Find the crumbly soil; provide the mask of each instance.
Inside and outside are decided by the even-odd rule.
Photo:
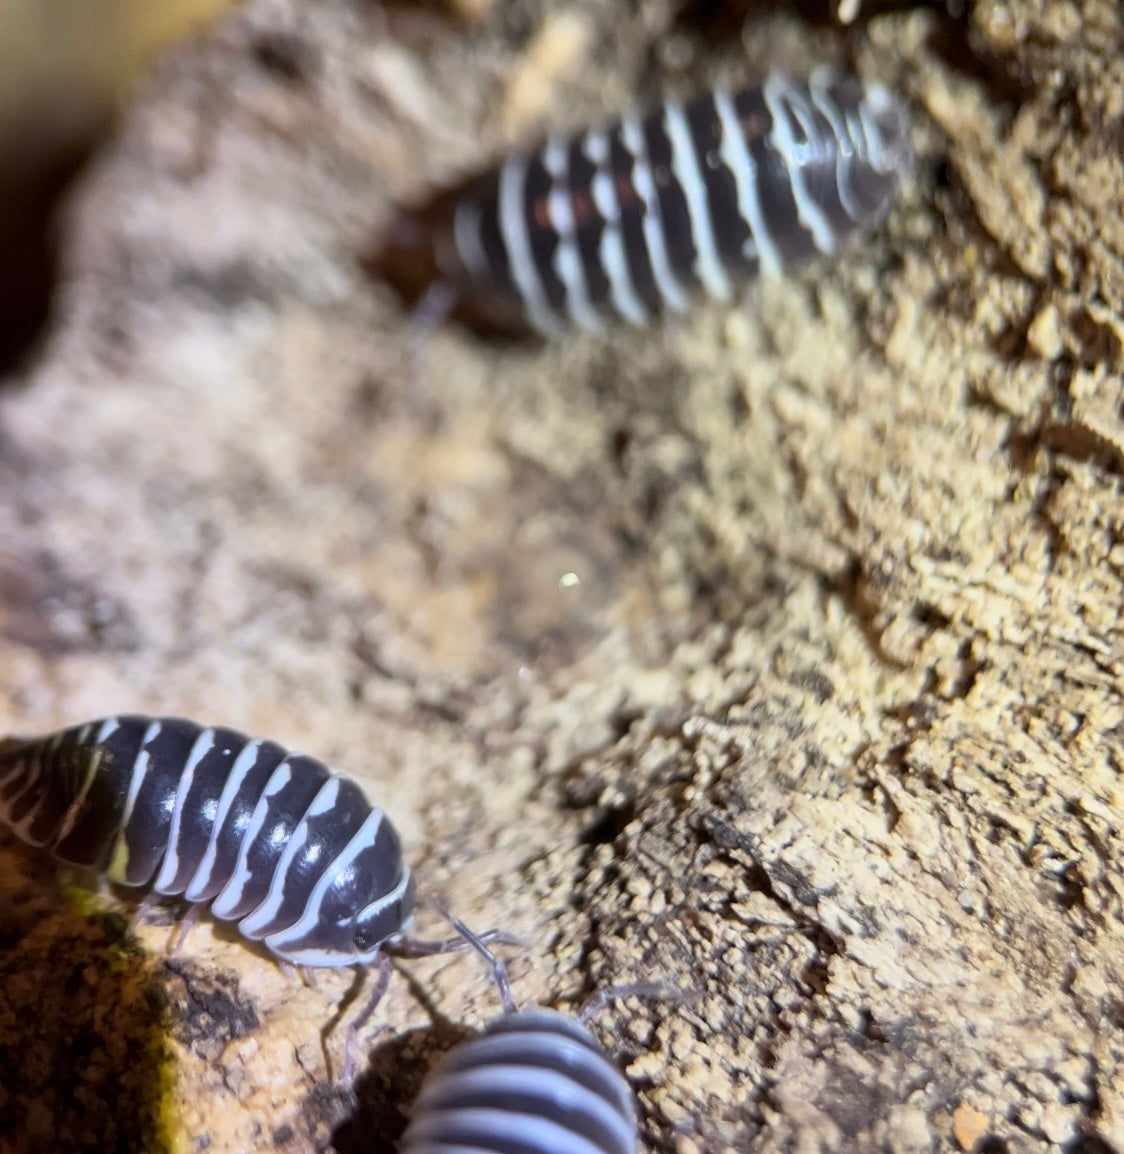
[[[273,738],[328,760],[360,781],[397,823],[421,885],[478,928],[500,925],[526,944],[505,948],[518,1000],[571,1008],[598,988],[663,981],[679,996],[616,1002],[594,1024],[637,1093],[645,1151],[1124,1153],[1124,632],[1124,18],[1114,0],[984,0],[964,5],[685,5],[658,0],[385,7],[361,0],[254,0],[205,38],[167,57],[70,199],[52,335],[34,365],[0,389],[0,730],[32,733],[117,711],[179,714]],[[829,59],[885,82],[914,111],[917,176],[887,225],[837,259],[654,328],[543,344],[495,341],[448,323],[421,341],[396,296],[361,265],[396,208],[480,166],[509,145],[675,91]],[[206,919],[169,953],[173,910],[150,913],[133,948],[117,916],[92,915],[42,860],[9,843],[0,858],[0,1150],[390,1151],[432,1057],[500,1009],[487,973],[472,957],[400,962],[379,1012],[360,1036],[361,1068],[353,1092],[338,1084],[347,1021],[362,1001],[348,973],[319,973],[308,986]],[[417,932],[444,933],[431,909]]]

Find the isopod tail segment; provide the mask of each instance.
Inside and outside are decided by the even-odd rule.
[[[731,301],[738,285],[758,274],[775,275],[818,255],[833,256],[847,239],[880,223],[897,199],[913,165],[906,109],[882,87],[821,67],[804,82],[774,74],[759,85],[733,90],[715,89],[687,101],[667,100],[646,116],[632,115],[573,136],[552,136],[540,148],[511,153],[489,172],[441,193],[394,223],[365,264],[413,305],[433,282],[443,279],[460,291],[456,314],[475,328],[555,336],[574,326],[596,332],[613,318],[642,326],[663,312],[683,312],[696,294]]]

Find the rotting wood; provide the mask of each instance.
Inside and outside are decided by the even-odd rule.
[[[529,942],[510,962],[521,1002],[562,1002],[614,981],[673,979],[684,1002],[619,1006],[601,1025],[636,1088],[651,1151],[1124,1151],[1124,923],[1121,876],[1124,218],[1122,31],[1115,4],[979,3],[956,23],[934,10],[864,12],[847,30],[761,16],[745,38],[750,69],[854,44],[859,70],[905,93],[917,108],[918,182],[881,237],[840,265],[753,290],[742,310],[705,306],[660,330],[542,347],[493,347],[453,328],[433,336],[421,381],[405,376],[406,322],[390,294],[362,279],[357,256],[400,198],[485,160],[503,144],[497,99],[541,10],[518,8],[468,34],[430,13],[322,4],[311,21],[287,3],[252,4],[215,37],[170,58],[72,204],[56,334],[38,366],[0,395],[0,703],[12,728],[39,729],[124,708],[183,714],[269,734],[335,762],[392,804],[418,874],[476,927],[501,921]],[[467,958],[404,964],[394,978],[355,1101],[327,1084],[319,1033],[348,984],[337,974],[305,989],[204,923],[171,964],[160,960],[168,927],[143,928],[171,1014],[190,1024],[201,1002],[231,1010],[216,1046],[182,1025],[171,1033],[182,1149],[205,1136],[212,1151],[387,1148],[433,1053],[497,1011],[487,977]],[[679,37],[717,75],[743,66],[652,5],[581,7],[598,30],[587,66],[556,78],[560,128],[621,109],[655,38]],[[302,39],[306,68],[278,75],[252,46],[280,32]],[[1,1048],[30,1054],[36,1031],[0,1014]],[[16,875],[53,911],[66,908],[39,873]]]

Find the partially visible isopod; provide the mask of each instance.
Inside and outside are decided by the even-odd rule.
[[[452,919],[454,926],[491,964],[504,1001],[505,1015],[443,1057],[425,1080],[399,1154],[597,1154],[637,1154],[637,1124],[632,1094],[626,1080],[582,1023],[561,1013],[541,1008],[518,1011],[512,999],[503,965],[464,924]]]
[[[494,171],[434,199],[420,215],[401,219],[373,265],[409,296],[443,283],[457,290],[471,312],[503,327],[529,326],[554,336],[571,324],[598,331],[608,316],[643,325],[661,311],[683,311],[696,289],[722,300],[731,299],[738,284],[756,273],[775,274],[816,254],[832,255],[849,235],[878,224],[892,207],[912,166],[906,111],[885,89],[821,67],[803,84],[774,74],[763,85],[732,92],[716,89],[685,103],[670,99],[646,117],[630,116],[570,139],[555,136],[536,152],[511,154]]]

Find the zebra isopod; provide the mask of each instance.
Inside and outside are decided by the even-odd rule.
[[[375,265],[407,292],[438,280],[458,290],[472,310],[505,327],[525,321],[547,336],[573,325],[595,332],[614,316],[640,326],[665,311],[682,312],[697,291],[728,301],[739,284],[759,272],[772,276],[817,254],[832,255],[849,235],[878,224],[892,207],[912,166],[906,111],[885,89],[823,67],[801,84],[776,74],[760,85],[732,91],[717,88],[685,103],[671,99],[645,117],[634,115],[570,138],[554,135],[539,151],[512,154],[488,174],[435,200],[411,228],[402,222]],[[419,257],[419,245],[428,246],[428,257]]]
[[[636,1154],[636,1124],[630,1088],[584,1025],[558,1012],[537,1008],[505,1014],[445,1056],[424,1083],[399,1154],[450,1154],[470,1149],[475,1154]]]
[[[314,759],[225,728],[208,728],[184,719],[121,715],[73,727],[39,739],[8,739],[0,743],[0,819],[27,843],[48,848],[59,861],[98,870],[115,882],[208,905],[214,918],[236,922],[243,937],[262,943],[277,959],[304,967],[364,966],[376,961],[383,944],[401,934],[414,909],[414,884],[396,831],[381,809],[370,805],[359,786]]]
[[[504,1000],[505,1014],[443,1057],[425,1080],[398,1154],[561,1154],[637,1154],[637,1124],[632,1094],[626,1080],[583,1024],[556,1011],[536,1007],[520,1011],[513,1003],[503,965],[463,923],[451,918],[459,933],[489,961]]]

